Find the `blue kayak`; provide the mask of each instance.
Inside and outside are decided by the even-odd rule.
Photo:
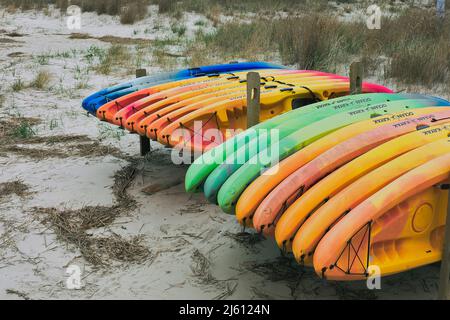
[[[111,101],[120,97],[139,90],[153,86],[169,82],[203,76],[210,74],[261,69],[286,69],[286,67],[270,63],[262,62],[232,62],[234,63],[205,66],[164,73],[138,78],[131,81],[112,86],[101,90],[85,98],[82,103],[82,107],[90,113],[95,114],[97,109],[109,101]]]

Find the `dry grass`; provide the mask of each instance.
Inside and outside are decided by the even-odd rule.
[[[274,55],[279,54],[283,64],[292,65],[302,69],[313,69],[331,72],[340,72],[354,60],[362,60],[366,65],[366,75],[370,75],[386,61],[385,70],[381,69],[386,78],[391,78],[401,83],[431,86],[450,81],[450,18],[443,21],[437,18],[433,12],[425,9],[407,9],[392,17],[387,17],[382,20],[381,30],[369,30],[364,23],[343,21],[324,12],[315,12],[310,9],[310,14],[299,17],[293,16],[277,19],[256,18],[249,23],[231,22],[219,25],[215,32],[210,34],[198,33],[194,41],[188,46],[186,54],[191,65],[200,65],[204,63],[233,60],[237,58],[272,60]]]
[[[256,244],[260,243],[261,242],[265,239],[261,234],[244,232],[236,233],[225,232],[223,236],[228,237],[232,239],[240,244],[245,246],[248,248],[254,248]]]
[[[125,24],[131,24],[144,18],[147,14],[149,0],[97,0],[95,1],[85,0],[7,0],[0,0],[0,5],[7,7],[9,11],[14,11],[18,9],[25,10],[47,10],[49,4],[53,4],[64,13],[69,5],[78,5],[83,12],[96,12],[99,14],[106,14],[116,16],[120,16],[120,21]]]
[[[114,262],[142,263],[145,261],[154,257],[150,251],[143,243],[143,237],[139,235],[129,238],[125,238],[109,230],[106,235],[93,235],[93,230],[106,229],[120,216],[124,216],[137,206],[135,202],[126,191],[135,175],[136,163],[132,163],[115,174],[114,179],[113,193],[116,199],[116,204],[112,206],[92,206],[84,207],[78,210],[59,210],[55,208],[34,208],[33,211],[43,224],[51,228],[60,240],[70,244],[77,248],[85,259],[94,266],[103,267],[110,265]]]
[[[51,73],[45,70],[40,70],[37,74],[34,79],[31,83],[30,86],[37,89],[41,89],[40,90],[48,88],[50,84],[52,77]]]
[[[191,269],[193,275],[196,279],[199,284],[211,286],[220,291],[220,293],[214,299],[218,300],[227,298],[233,294],[237,288],[237,284],[236,279],[232,279],[220,280],[215,278],[211,273],[211,263],[208,258],[197,249],[195,249],[192,254],[191,257],[192,260]]]
[[[9,182],[1,183],[0,184],[0,200],[1,200],[13,194],[18,195],[16,196],[24,197],[29,194],[29,186],[25,184],[21,180],[18,180]]]
[[[24,300],[31,300],[31,299],[26,293],[13,289],[6,289],[6,294],[11,295],[15,295]]]
[[[104,266],[109,265],[112,261],[138,263],[141,263],[150,257],[151,253],[142,243],[143,239],[142,236],[135,236],[127,239],[114,233],[109,236],[95,236],[90,233],[95,229],[108,227],[120,215],[124,213],[123,208],[119,205],[112,207],[87,207],[77,210],[58,210],[54,208],[34,208],[34,213],[37,214],[43,224],[52,228],[59,240],[66,242],[75,246],[86,260],[95,266]]]
[[[22,157],[26,157],[35,160],[45,160],[51,158],[65,159],[71,157],[101,157],[110,155],[120,159],[129,160],[128,156],[124,154],[117,148],[103,145],[96,141],[88,143],[82,142],[79,143],[71,141],[58,146],[62,142],[56,142],[59,140],[66,140],[66,136],[55,136],[51,137],[40,137],[36,140],[32,139],[23,143],[28,145],[31,144],[45,144],[38,147],[33,147],[18,145],[11,145],[11,144],[0,146],[0,156],[6,156],[6,154],[11,153]]]
[[[318,10],[328,4],[326,0],[317,0],[313,1],[303,0],[248,0],[244,1],[240,0],[185,0],[181,1],[175,0],[152,0],[151,3],[159,5],[159,13],[165,13],[173,15],[180,11],[192,11],[208,15],[211,11],[211,9],[219,11],[225,14],[232,15],[238,12],[252,12],[260,14],[272,14],[275,12],[295,12],[299,10],[313,7]],[[353,2],[355,1],[348,0],[345,2]]]
[[[101,59],[99,64],[95,67],[96,71],[102,74],[107,75],[111,73],[114,70],[112,69],[130,65],[129,64],[132,60],[132,56],[129,50],[126,46],[122,45],[114,44],[108,49],[106,53]]]
[[[21,91],[22,90],[26,87],[24,83],[21,78],[16,78],[18,79],[15,79],[11,86],[11,89],[15,92]]]
[[[11,153],[36,160],[44,160],[50,158],[60,158],[60,159],[77,156],[78,157],[101,157],[111,155],[120,159],[129,160],[130,158],[115,147],[104,145],[97,141],[94,141],[86,135],[79,135],[69,136],[65,135],[45,136],[37,136],[33,126],[41,122],[40,119],[19,117],[5,120],[0,120],[0,155],[5,156],[9,153]]]
[[[233,22],[222,25],[214,33],[206,34],[202,32],[198,33],[194,42],[189,46],[186,55],[190,57],[191,65],[197,65],[201,61],[192,61],[198,59],[198,56],[203,55],[205,60],[209,56],[217,60],[231,60],[239,58],[242,59],[254,60],[261,58],[267,54],[268,50],[272,45],[272,37],[268,36],[268,32],[272,27],[272,22],[264,20],[259,20],[249,24]]]
[[[0,120],[0,147],[4,146],[4,145],[16,143],[32,138],[35,134],[33,127],[42,121],[36,118],[24,117],[15,117],[17,118],[4,119]]]
[[[77,39],[81,40],[90,39],[96,39],[105,42],[117,45],[148,45],[152,44],[152,41],[148,39],[139,38],[135,38],[119,37],[110,35],[98,37],[92,36],[88,34],[84,33],[71,33],[69,37],[69,39]]]

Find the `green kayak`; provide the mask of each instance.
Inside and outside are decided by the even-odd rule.
[[[411,96],[400,94],[393,94],[377,93],[373,94],[362,94],[342,97],[316,103],[296,109],[271,119],[252,127],[253,130],[247,130],[229,139],[220,145],[210,150],[195,160],[188,170],[186,175],[185,184],[186,191],[191,192],[197,191],[203,184],[211,172],[219,165],[224,162],[227,157],[231,155],[242,146],[257,138],[258,134],[261,130],[270,130],[278,127],[283,128],[286,121],[290,122],[289,127],[296,129],[309,123],[302,120],[306,114],[314,114],[308,121],[320,120],[350,106],[361,107],[383,102],[407,99]]]
[[[245,143],[237,150],[228,155],[224,161],[220,164],[210,173],[205,182],[203,188],[206,198],[212,203],[217,203],[217,195],[221,187],[230,176],[252,157],[268,147],[272,144],[272,138],[271,133],[263,132],[258,135],[253,131],[254,136],[249,138],[249,142]],[[279,140],[300,129],[310,124],[330,116],[351,110],[368,106],[365,102],[361,104],[348,104],[338,109],[323,109],[320,114],[314,113],[309,113],[300,117],[287,120],[280,125],[273,128],[272,133],[276,130],[277,135],[275,139]]]

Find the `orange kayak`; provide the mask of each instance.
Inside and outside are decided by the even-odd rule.
[[[281,161],[277,168],[272,168],[268,170],[266,174],[260,176],[253,182],[245,190],[239,199],[236,206],[236,217],[240,223],[249,226],[253,226],[253,218],[256,210],[261,203],[269,193],[294,172],[329,149],[359,134],[404,119],[412,118],[431,113],[444,111],[446,109],[434,107],[430,108],[416,109],[379,117],[372,119],[356,123],[340,129],[335,132],[330,134],[307,146],[291,156]],[[274,217],[267,217],[266,222],[260,221],[255,223],[256,226],[266,225],[270,225],[269,221],[273,221]],[[266,234],[273,234],[273,227],[263,229]],[[258,218],[263,218],[260,214]]]
[[[241,130],[246,129],[247,125],[246,112],[246,95],[222,101],[189,113],[163,129],[158,136],[158,141],[166,145],[181,149],[189,149],[195,152],[203,152],[222,143],[230,137],[230,130]],[[308,89],[300,87],[294,87],[269,90],[261,95],[261,103],[260,120],[264,121],[286,112],[292,110],[292,101],[303,98],[310,98],[313,93],[317,99],[326,100],[331,96],[336,97],[349,94],[349,87],[348,83],[334,84],[321,83],[308,86]]]
[[[348,163],[324,178],[309,189],[286,210],[277,223],[275,231],[275,238],[279,246],[290,250],[292,241],[298,230],[308,218],[331,198],[360,178],[377,168],[405,153],[440,139],[446,138],[450,130],[450,126],[446,125],[440,125],[407,134],[387,142],[377,147]]]
[[[430,187],[448,180],[450,171],[450,153],[446,153],[406,173],[377,192],[354,208],[335,225],[320,241],[314,254],[314,268],[319,276],[332,280],[358,280],[366,278],[369,274],[369,267],[376,265],[380,270],[382,277],[439,261],[442,255],[448,193]]]
[[[179,89],[192,86],[192,88],[217,84],[219,85],[239,81],[240,77],[244,77],[250,71],[245,71],[245,72],[218,74],[187,79],[164,83],[134,92],[109,102],[100,107],[96,113],[98,118],[104,121],[113,122],[115,119],[115,114],[123,109],[126,109],[123,113],[127,112],[127,117],[134,113],[139,107],[143,107],[149,103],[155,102],[156,97],[151,96],[162,92],[173,89],[170,93],[175,94],[180,93]],[[278,70],[268,69],[263,70],[258,70],[262,76],[269,76],[273,78],[278,75],[301,74],[306,73],[309,75],[329,75],[320,72],[301,70],[290,70],[282,69]],[[131,104],[143,99],[143,102],[136,106]],[[124,119],[122,116],[122,122],[125,123]]]
[[[433,142],[411,151],[393,160],[362,177],[344,189],[319,208],[311,215],[297,232],[292,244],[292,249],[297,261],[303,261],[312,255],[314,250],[321,238],[332,225],[347,213],[373,194],[403,174],[431,160],[450,152],[450,144],[445,138],[438,141]]]
[[[313,185],[322,178],[348,162],[385,142],[424,127],[450,122],[450,108],[434,108],[432,113],[423,114],[414,118],[410,118],[363,132],[327,150],[305,165],[300,167],[272,190],[262,202],[256,211],[253,220],[254,227],[259,231],[264,230],[273,231],[277,220],[289,206]],[[379,119],[378,123],[386,123],[385,120]],[[300,155],[295,155],[297,159],[303,156],[304,152]],[[367,128],[366,122],[360,124]],[[353,126],[355,127],[363,130],[361,127]],[[440,121],[435,121],[438,119],[444,119]]]

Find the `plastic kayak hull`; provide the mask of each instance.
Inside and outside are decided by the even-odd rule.
[[[369,274],[369,265],[377,265],[382,276],[393,274],[441,260],[446,216],[447,198],[447,192],[437,190],[431,186],[449,180],[450,164],[450,152],[443,155],[427,162],[406,173],[377,192],[354,208],[331,229],[318,244],[314,257],[314,268],[319,275],[331,280],[358,280],[366,278]]]
[[[82,103],[82,107],[93,115],[100,106],[108,102],[111,98],[110,94],[120,92],[124,95],[132,92],[137,87],[146,86],[148,87],[166,82],[168,82],[196,77],[203,76],[206,74],[232,72],[236,71],[266,69],[286,69],[286,67],[274,64],[263,62],[236,62],[238,63],[221,64],[181,70],[173,72],[164,73],[135,79],[131,81],[120,84],[103,89],[85,98]],[[114,99],[119,98],[121,95],[115,95]]]
[[[416,131],[394,139],[383,144],[358,157],[322,179],[313,186],[294,202],[288,208],[283,214],[278,221],[275,230],[275,239],[279,247],[284,249],[290,251],[292,247],[292,242],[297,232],[307,220],[312,219],[315,213],[321,206],[325,204],[335,195],[357,180],[379,167],[408,152],[440,139],[447,137],[450,128],[445,125],[441,125],[427,129]],[[318,230],[317,234],[322,235]]]
[[[341,128],[356,122],[369,119],[374,116],[387,114],[415,108],[421,108],[434,105],[434,100],[399,100],[357,109],[349,110],[310,124],[282,139],[277,143],[270,146],[270,155],[268,156],[263,153],[269,153],[264,151],[256,155],[247,162],[228,178],[220,189],[217,199],[220,206],[226,213],[234,213],[234,207],[239,197],[247,186],[263,172],[280,161],[322,137]]]
[[[348,162],[385,142],[400,136],[425,127],[442,123],[437,119],[444,119],[443,122],[450,122],[450,108],[438,108],[427,108],[415,110],[409,110],[404,112],[357,123],[342,129],[321,139],[315,143],[291,156],[287,159],[298,167],[295,171],[288,171],[292,166],[286,168],[285,164],[281,163],[276,173],[263,175],[267,180],[280,182],[264,199],[260,204],[254,214],[253,223],[256,230],[270,233],[274,230],[276,219],[304,192],[326,175]],[[328,146],[337,141],[341,141],[332,147],[320,153],[320,146]],[[261,181],[256,186],[258,193]],[[246,189],[254,188],[253,184]],[[257,199],[261,199],[262,195],[258,195]]]
[[[125,108],[133,110],[133,114],[129,115],[125,122],[125,128],[131,131],[136,130],[141,134],[147,134],[144,132],[153,132],[142,128],[149,128],[152,122],[157,119],[176,111],[193,103],[199,102],[212,97],[219,96],[223,96],[227,93],[236,92],[244,92],[246,88],[245,82],[241,81],[244,79],[237,78],[231,82],[210,84],[199,84],[195,87],[191,86],[186,92],[175,95],[168,93],[163,101],[159,101],[155,103],[149,103],[144,99],[137,101]],[[316,75],[312,73],[302,73],[297,74],[293,73],[285,75],[267,77],[267,79],[261,82],[262,90],[271,85],[275,85],[279,84],[273,80],[282,81],[297,82],[301,79],[304,81],[344,81],[339,77]]]
[[[257,139],[258,133],[267,131],[282,125],[286,121],[293,119],[302,119],[305,115],[310,113],[319,115],[331,109],[331,114],[336,110],[344,108],[350,105],[360,106],[360,107],[383,102],[407,99],[405,96],[396,94],[382,94],[367,94],[348,96],[342,97],[320,102],[302,107],[273,118],[257,125],[252,128],[252,130],[248,130],[232,137],[222,144],[206,152],[195,160],[186,173],[185,186],[186,191],[191,192],[197,191],[203,184],[212,171],[218,166],[224,162],[226,158],[230,156],[240,148],[245,148],[248,143],[249,139]]]

